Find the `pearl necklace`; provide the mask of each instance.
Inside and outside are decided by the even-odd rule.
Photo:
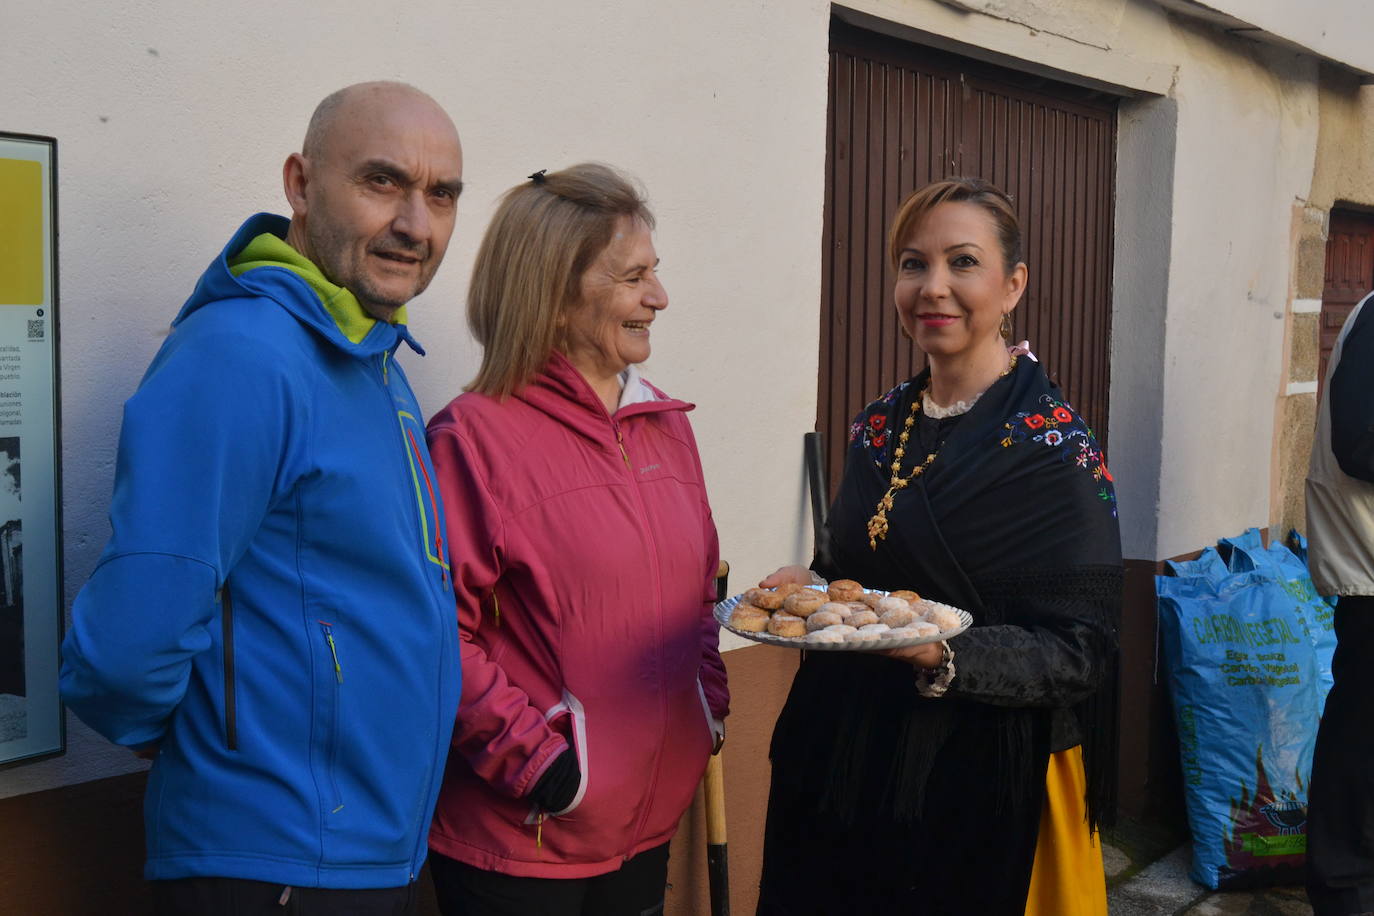
[[[937,456],[940,446],[926,456],[924,461],[903,478],[900,467],[917,413],[922,411],[929,384],[929,379],[913,401],[897,444],[894,449],[889,489],[877,504],[876,512],[867,523],[867,529],[870,539],[870,548],[876,551],[877,541],[885,538],[890,527],[886,513],[893,508],[895,494],[925,472]],[[982,395],[982,391],[969,402],[958,402],[953,407],[943,409],[942,417],[955,416],[968,411]],[[1009,374],[1015,367],[1018,357],[1013,354],[1006,369],[999,374],[999,379]]]

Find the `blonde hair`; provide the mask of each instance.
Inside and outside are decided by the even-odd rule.
[[[996,228],[1004,260],[1004,267],[1008,272],[1022,260],[1022,238],[1020,224],[1009,196],[996,186],[980,178],[955,177],[928,184],[912,193],[901,205],[893,221],[888,239],[888,254],[891,266],[896,267],[903,247],[911,232],[919,222],[940,204],[950,202],[967,202],[983,208],[991,217]]]
[[[563,340],[560,318],[579,303],[582,276],[611,241],[620,218],[637,219],[652,230],[656,222],[641,192],[631,180],[606,164],[582,163],[551,174],[538,173],[505,193],[478,249],[469,288],[466,315],[471,332],[484,349],[478,373],[465,389],[503,398],[519,390],[539,373]]]

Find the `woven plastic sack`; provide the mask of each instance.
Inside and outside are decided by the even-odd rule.
[[[1197,561],[1169,564],[1174,575],[1157,577],[1161,643],[1179,736],[1189,823],[1193,836],[1192,878],[1211,889],[1228,889],[1302,882],[1306,845],[1307,788],[1318,719],[1330,681],[1330,657],[1334,644],[1328,605],[1317,596],[1301,560],[1279,544],[1264,547],[1256,530],[1206,549]]]
[[[1265,548],[1258,528],[1252,528],[1236,539],[1220,539],[1217,550],[1226,557],[1228,567],[1232,572],[1260,571],[1281,587],[1293,603],[1294,611],[1305,634],[1314,644],[1318,669],[1318,683],[1319,715],[1333,683],[1331,665],[1336,643],[1333,612],[1336,602],[1335,596],[1319,596],[1307,567],[1307,541],[1297,530],[1291,530],[1285,543],[1274,542]]]

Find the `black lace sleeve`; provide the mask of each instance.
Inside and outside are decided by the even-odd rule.
[[[1116,648],[1122,593],[1123,572],[1119,566],[1087,566],[1056,570],[1018,570],[980,576],[973,581],[984,602],[988,619],[1000,622],[974,627],[951,641],[956,672],[949,695],[994,705],[1013,707],[1070,707],[1089,697],[1099,686]]]

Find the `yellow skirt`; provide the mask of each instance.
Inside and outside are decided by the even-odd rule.
[[[1025,916],[1108,916],[1102,852],[1096,832],[1090,832],[1087,826],[1085,797],[1086,779],[1081,746],[1052,754],[1047,769],[1047,791],[1041,819]]]

